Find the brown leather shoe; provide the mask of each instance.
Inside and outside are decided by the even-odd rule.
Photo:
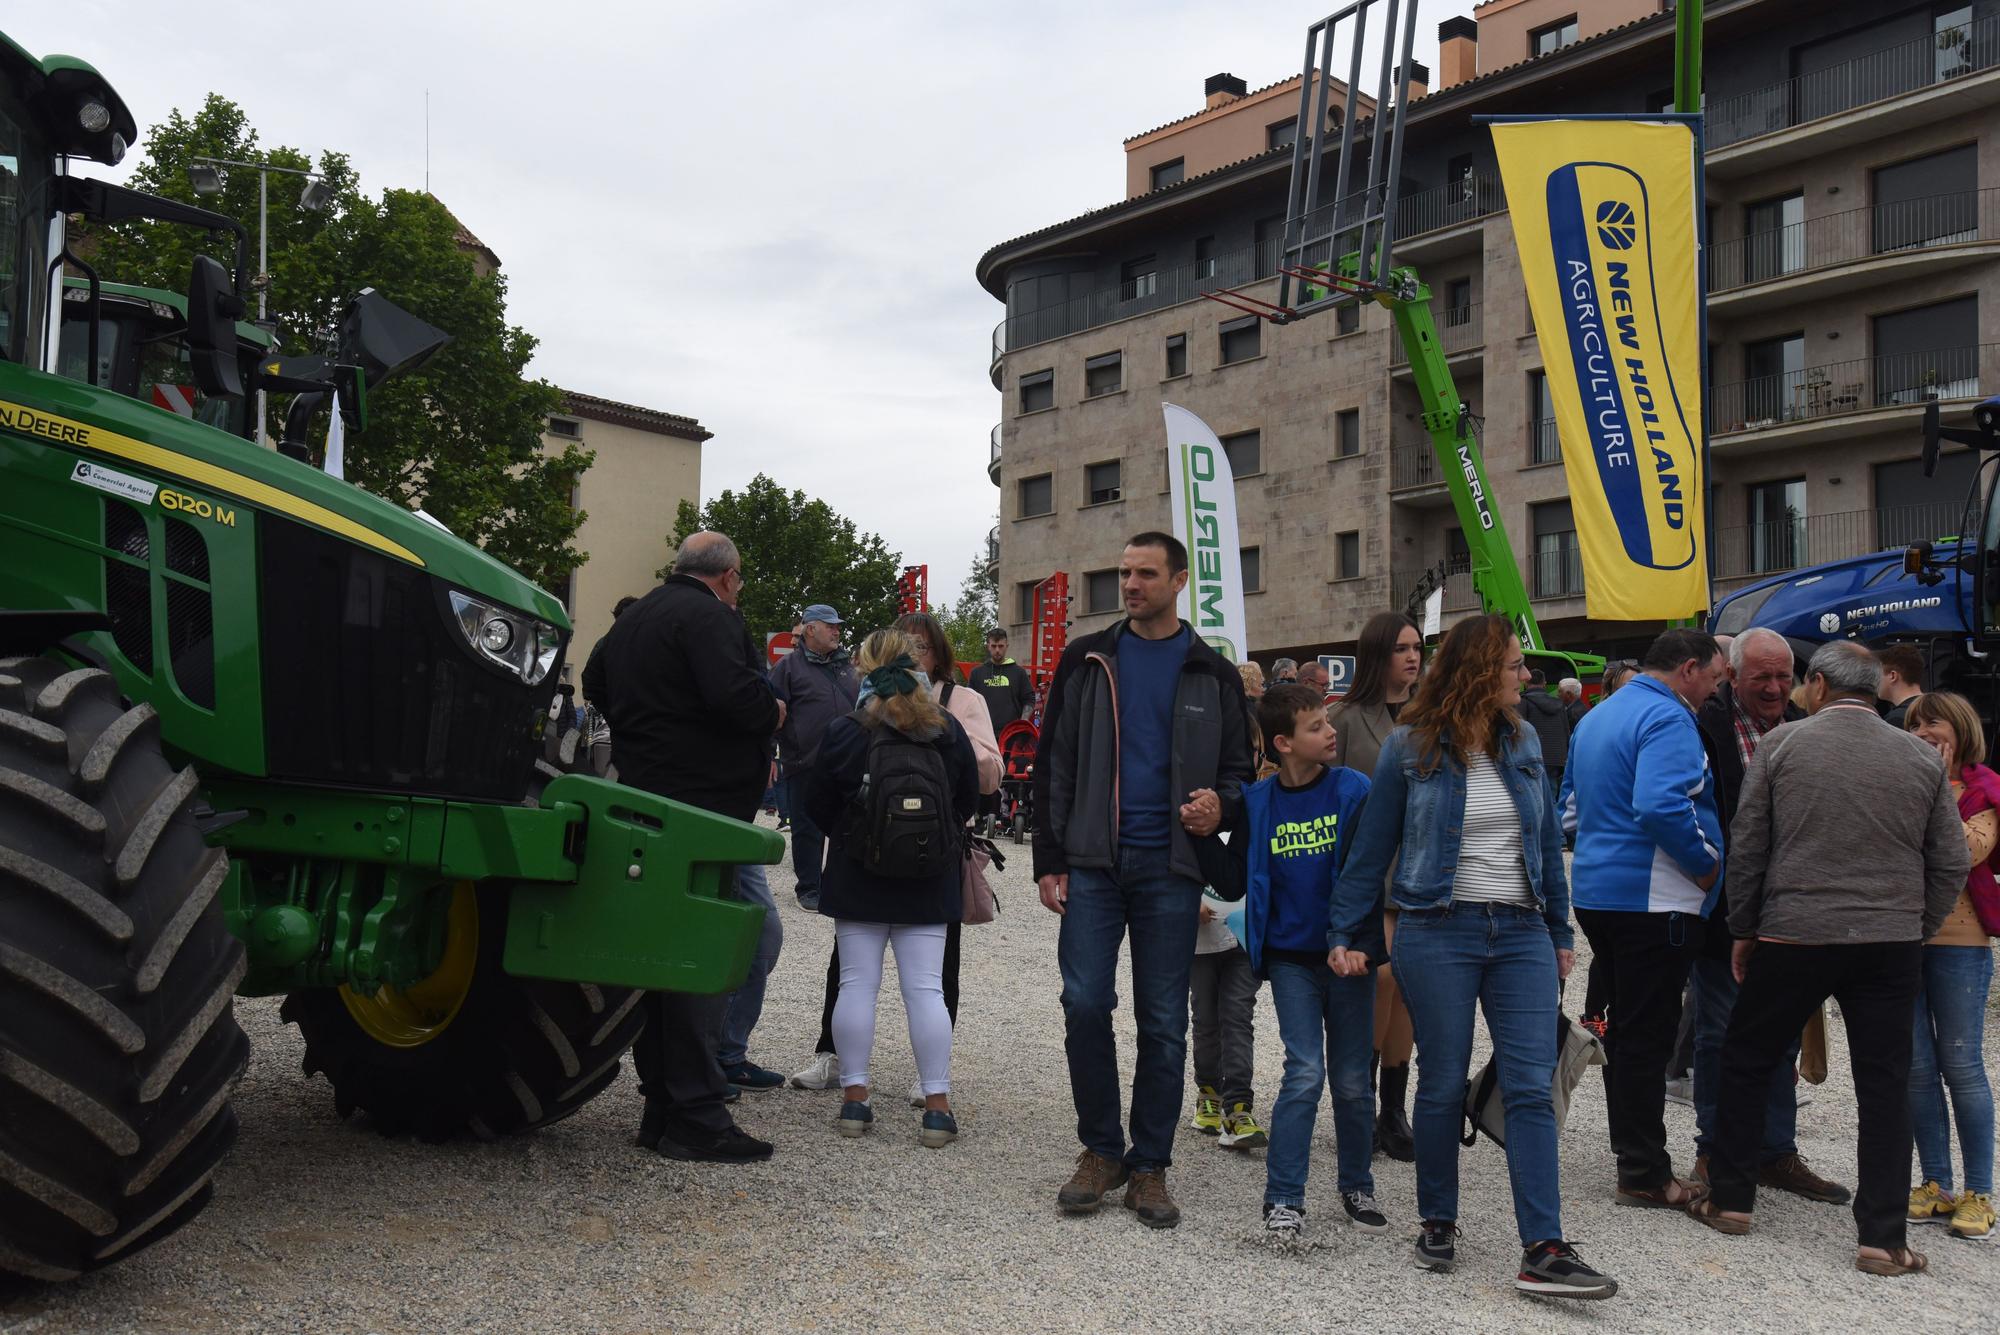
[[[1180,1222],[1181,1212],[1167,1191],[1163,1170],[1132,1172],[1123,1202],[1126,1209],[1134,1211],[1142,1223],[1151,1228],[1172,1228]]]
[[[1803,1155],[1793,1153],[1761,1166],[1758,1175],[1759,1185],[1789,1192],[1813,1201],[1838,1205],[1850,1203],[1853,1194],[1847,1187],[1819,1176],[1811,1171]]]
[[[1075,1171],[1059,1192],[1056,1204],[1065,1214],[1080,1215],[1096,1213],[1105,1194],[1128,1182],[1129,1171],[1122,1161],[1105,1157],[1086,1149],[1079,1154]]]
[[[1691,1174],[1691,1180],[1703,1188],[1713,1188],[1709,1175],[1709,1166],[1710,1158],[1706,1153],[1696,1156]]]

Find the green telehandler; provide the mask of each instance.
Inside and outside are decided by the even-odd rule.
[[[570,632],[562,606],[538,586],[423,518],[249,440],[248,404],[259,385],[302,393],[338,383],[344,403],[365,404],[367,382],[393,372],[396,359],[364,356],[306,374],[262,355],[243,314],[243,229],[225,216],[71,174],[78,163],[116,164],[137,132],[132,116],[98,71],[71,57],[36,58],[0,35],[0,944],[0,1271],[57,1281],[121,1260],[199,1213],[237,1124],[228,1102],[248,1056],[233,997],[284,994],[282,1014],[303,1031],[306,1072],[326,1075],[339,1113],[363,1112],[382,1130],[427,1136],[516,1134],[559,1120],[607,1087],[643,1022],[642,989],[721,993],[741,982],[754,952],[763,910],[725,896],[737,865],[781,857],[777,835],[599,779],[538,768],[542,729]],[[66,241],[71,219],[155,219],[235,235],[235,268],[197,256],[185,296],[107,287]]]

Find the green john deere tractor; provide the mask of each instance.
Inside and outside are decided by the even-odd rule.
[[[538,770],[542,726],[570,631],[561,606],[542,589],[429,521],[250,441],[246,402],[259,385],[306,390],[242,325],[242,229],[221,215],[69,174],[79,162],[117,163],[136,132],[131,115],[96,70],[70,57],[34,58],[0,35],[0,939],[0,1271],[59,1280],[111,1263],[176,1229],[201,1209],[236,1125],[228,1099],[247,1062],[233,996],[285,994],[283,1015],[303,1030],[306,1069],[329,1078],[337,1110],[427,1137],[519,1133],[563,1118],[608,1085],[643,1021],[639,989],[723,992],[742,980],[754,951],[763,910],[723,897],[735,865],[780,857],[778,836],[592,777]],[[235,272],[199,256],[185,296],[106,287],[66,242],[67,219],[150,218],[235,234]],[[381,362],[362,357],[318,376],[359,402]]]

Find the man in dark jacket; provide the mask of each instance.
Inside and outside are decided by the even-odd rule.
[[[1094,1213],[1107,1192],[1130,1181],[1123,1203],[1150,1227],[1172,1227],[1180,1218],[1164,1182],[1184,1094],[1189,983],[1204,873],[1223,847],[1213,837],[1253,776],[1247,711],[1239,673],[1177,616],[1176,601],[1188,581],[1187,549],[1171,535],[1150,531],[1131,538],[1120,561],[1120,582],[1127,619],[1069,644],[1050,687],[1036,756],[1034,866],[1043,905],[1062,916],[1058,948],[1068,1065],[1083,1151],[1057,1202],[1066,1214]],[[1133,1002],[1139,1040],[1127,1148],[1112,1027],[1118,947],[1129,928],[1132,938]]]
[[[669,578],[616,620],[585,666],[584,690],[610,720],[619,781],[676,801],[749,822],[756,814],[768,771],[767,742],[786,714],[764,681],[736,602],[743,582],[740,555],[727,536],[703,531],[682,542]],[[656,991],[647,995],[648,1022],[633,1052],[646,1105],[639,1143],[676,1159],[739,1162],[769,1158],[773,1147],[738,1130],[725,1105],[732,1090],[717,1061],[716,1046],[727,998]]]
[[[1763,736],[1781,724],[1806,717],[1791,701],[1796,660],[1785,637],[1767,628],[1752,628],[1734,637],[1729,647],[1732,675],[1698,712],[1697,719],[1716,788],[1727,853],[1729,827],[1735,816],[1748,763]],[[1716,1118],[1722,1046],[1739,989],[1730,964],[1730,941],[1726,931],[1709,931],[1690,973],[1690,999],[1694,1012],[1694,1063],[1693,1100],[1696,1112],[1696,1179],[1706,1184],[1709,1154],[1717,1136]],[[1800,1045],[1794,1040],[1788,1061],[1774,1073],[1769,1091],[1759,1173],[1760,1184],[1822,1202],[1840,1204],[1851,1199],[1849,1189],[1812,1172],[1797,1147],[1797,1100],[1794,1071]],[[1730,909],[1727,878],[1710,922],[1725,923]]]
[[[789,710],[778,738],[783,775],[793,794],[805,792],[825,731],[833,720],[853,712],[861,686],[847,650],[840,645],[842,619],[829,604],[812,604],[803,611],[801,633],[793,653],[780,660],[770,675],[770,687]],[[798,901],[808,911],[817,911],[827,838],[799,802],[792,803],[792,847]]]
[[[1531,669],[1531,683],[1520,695],[1519,713],[1537,731],[1547,775],[1552,791],[1560,792],[1563,772],[1567,762],[1572,723],[1564,702],[1548,692],[1545,673],[1539,668]]]
[[[970,673],[968,685],[982,697],[988,708],[995,736],[1012,723],[1029,716],[1033,705],[1033,687],[1029,671],[1008,656],[1009,639],[1005,628],[995,626],[986,631],[985,644],[989,657]]]

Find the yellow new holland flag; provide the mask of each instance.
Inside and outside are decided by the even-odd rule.
[[[1491,126],[1560,438],[1583,563],[1587,615],[1608,620],[1674,619],[1705,611],[1710,604],[1705,546],[1705,474],[1697,142],[1686,121],[1545,120]]]

